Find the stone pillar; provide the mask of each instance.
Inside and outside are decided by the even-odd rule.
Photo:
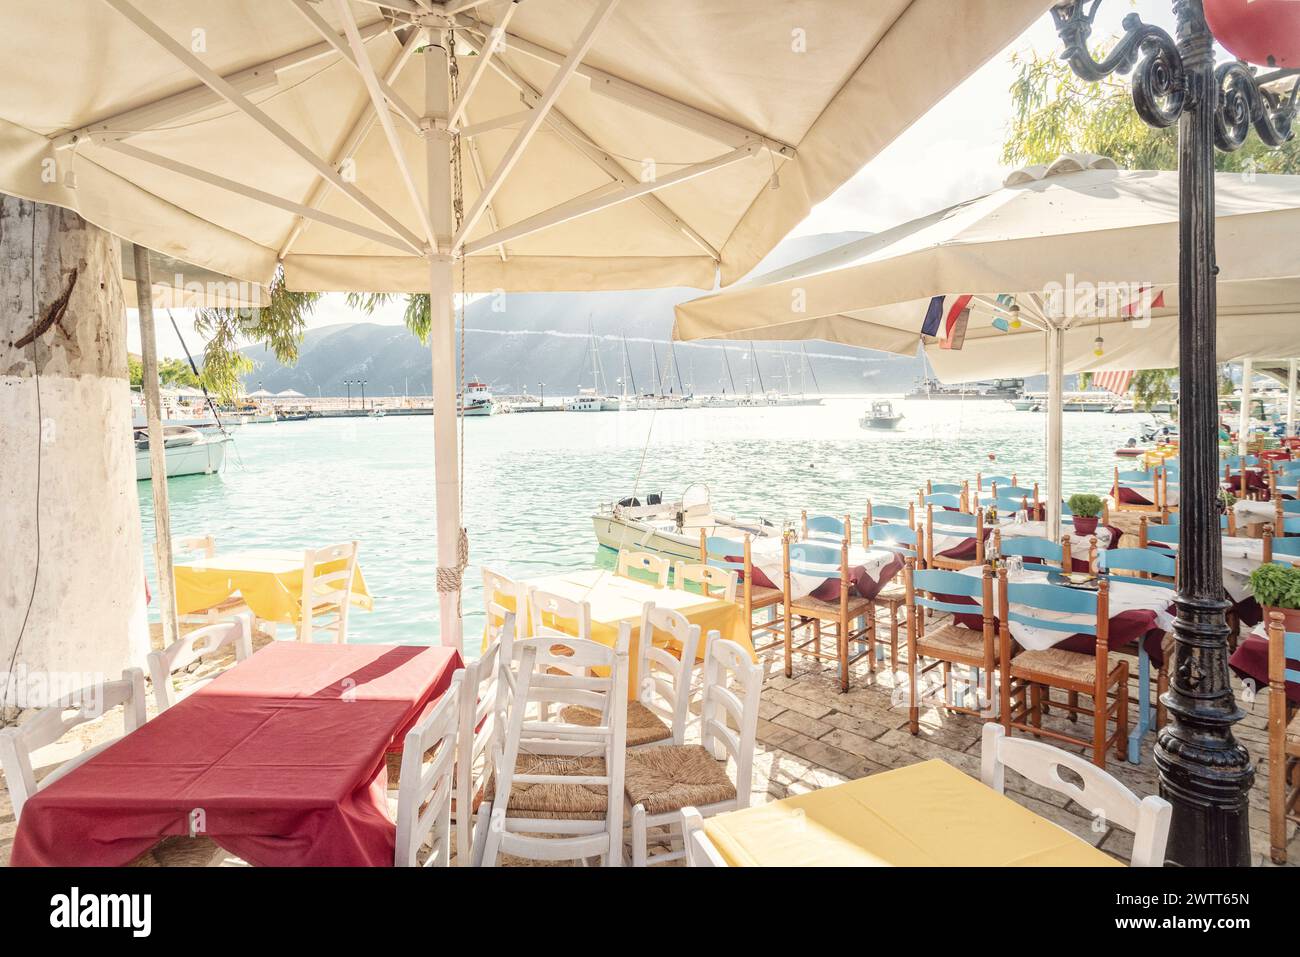
[[[119,244],[117,239],[68,210],[0,195],[0,697],[22,686],[7,675],[14,661],[13,676],[53,675],[63,680],[87,673],[116,679],[125,666],[143,666],[148,643],[140,519],[133,443]]]

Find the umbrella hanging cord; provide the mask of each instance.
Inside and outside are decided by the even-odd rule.
[[[457,316],[459,331],[458,386],[458,515],[457,565],[451,567],[439,566],[437,570],[438,592],[455,592],[457,597],[457,618],[462,614],[462,580],[464,571],[468,564],[469,550],[468,535],[464,523],[465,433],[464,429],[465,373],[465,331],[466,257],[463,250],[460,254],[460,279],[457,300]],[[460,137],[458,132],[453,132],[450,142],[450,154],[453,192],[452,209],[457,233],[462,225],[464,211]],[[455,31],[448,31],[448,63],[450,102],[459,102],[459,67],[456,59]],[[430,320],[434,315],[432,300],[430,306]]]

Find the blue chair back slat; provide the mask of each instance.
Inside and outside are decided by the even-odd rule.
[[[1007,601],[1012,606],[1022,606],[1019,610],[1012,608],[1006,614],[1007,620],[1045,629],[1072,634],[1096,635],[1097,594],[1057,585],[1038,583],[1009,584],[1007,588]],[[1051,612],[1093,616],[1093,621],[1087,623],[1058,621],[1039,617],[1025,610],[1025,608]]]
[[[963,485],[956,483],[935,483],[931,482],[929,486],[929,491],[933,493],[960,494],[963,490]]]
[[[1154,474],[1146,471],[1123,471],[1118,473],[1118,480],[1122,483],[1151,484],[1154,479]]]
[[[954,528],[964,530],[974,529],[977,524],[977,518],[974,514],[946,511],[933,511],[933,523],[936,528]]]
[[[1033,488],[1022,487],[1013,485],[1005,487],[998,485],[997,490],[998,495],[1017,499],[1024,498],[1028,498],[1031,502],[1034,500],[1035,492]]]
[[[743,555],[744,547],[743,542],[721,536],[711,536],[705,538],[705,550],[708,565],[737,572],[743,577],[745,567],[743,560],[729,560],[727,556]]]
[[[808,542],[800,542],[790,544],[790,572],[797,574],[820,575],[832,574],[838,577],[840,573],[841,559],[841,549]]]
[[[1012,537],[1003,536],[999,545],[1002,556],[1015,556],[1039,559],[1059,563],[1063,563],[1064,553],[1063,544],[1041,537]]]
[[[980,476],[979,483],[979,488],[982,490],[990,487],[995,484],[999,486],[1011,486],[1015,484],[1010,476],[1000,475],[992,476]]]
[[[876,547],[914,552],[920,543],[918,534],[915,530],[907,526],[882,525],[870,528],[871,543],[872,547]]]
[[[1293,514],[1300,515],[1300,500],[1282,500],[1280,503],[1284,517],[1288,514]]]
[[[1289,518],[1284,517],[1282,524],[1281,534],[1286,535],[1300,535],[1300,516]]]
[[[960,496],[946,493],[934,493],[925,495],[923,500],[925,504],[930,504],[938,507],[958,509],[962,504]]]
[[[1275,554],[1283,554],[1293,556],[1300,556],[1300,536],[1288,537],[1274,538],[1272,541],[1272,552]]]
[[[1180,512],[1171,512],[1166,516],[1163,524],[1166,526],[1176,526],[1180,524]],[[1229,518],[1226,514],[1219,517],[1220,529],[1226,531],[1229,527]],[[1178,535],[1174,534],[1173,542],[1176,544]],[[1160,527],[1151,524],[1149,528]],[[1147,537],[1151,538],[1150,533]]]
[[[1172,556],[1153,549],[1127,548],[1118,548],[1111,550],[1104,550],[1098,553],[1098,565],[1100,570],[1106,572],[1111,581],[1120,581],[1173,589],[1173,583],[1122,573],[1126,572],[1143,572],[1172,578],[1176,573],[1176,561]]]
[[[1009,513],[1013,513],[1028,509],[1032,509],[1033,505],[1032,499],[1026,499],[1019,497],[1006,497],[999,495],[997,499],[992,503],[1000,512]]]
[[[826,538],[843,539],[845,532],[845,526],[842,519],[827,515],[816,515],[808,518],[807,523],[808,535]]]
[[[983,581],[981,577],[944,570],[915,570],[912,575],[916,604],[935,611],[966,615],[983,613]],[[939,599],[922,597],[921,592],[951,596],[958,596],[974,599],[975,605],[946,601]]]
[[[1284,657],[1290,662],[1300,661],[1300,633],[1284,633]],[[1292,683],[1300,683],[1300,669],[1288,666],[1284,670],[1284,681]]]
[[[871,511],[873,522],[908,522],[911,517],[908,508],[885,504],[877,505],[872,502]]]

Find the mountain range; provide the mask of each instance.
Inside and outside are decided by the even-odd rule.
[[[606,394],[661,391],[710,393],[778,390],[824,394],[901,392],[910,389],[921,370],[920,360],[825,342],[762,343],[723,342],[670,343],[674,305],[703,294],[695,288],[669,288],[652,290],[509,294],[479,297],[466,306],[466,377],[488,383],[497,394],[570,395],[593,385]],[[345,380],[365,379],[367,395],[427,395],[432,391],[429,350],[402,326],[357,321],[308,330],[296,366],[281,365],[264,345],[244,349],[255,369],[243,378],[246,389],[296,390],[310,396],[345,394]],[[850,232],[794,237],[780,244],[754,271],[762,274],[861,237],[865,233]]]

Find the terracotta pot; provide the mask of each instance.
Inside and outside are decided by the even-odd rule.
[[[1099,517],[1094,517],[1072,516],[1072,522],[1076,533],[1082,536],[1089,536],[1095,533],[1099,522]]]
[[[1263,623],[1266,630],[1270,624],[1274,613],[1280,613],[1283,617],[1285,631],[1289,633],[1300,633],[1300,609],[1295,609],[1270,606],[1262,606]]]

